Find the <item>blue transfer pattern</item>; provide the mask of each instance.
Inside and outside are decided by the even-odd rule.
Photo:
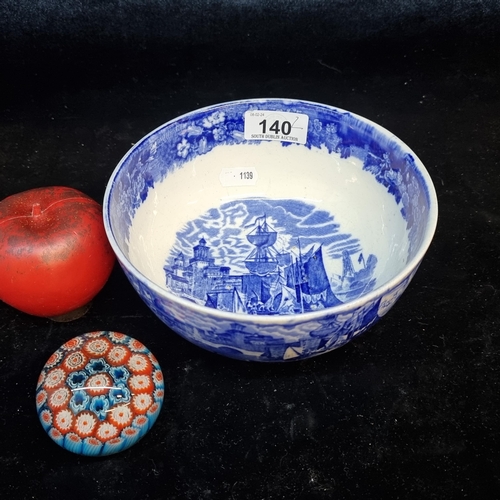
[[[363,253],[360,241],[349,234],[341,232],[339,226],[328,212],[300,200],[241,199],[225,203],[190,222],[177,232],[177,243],[171,251],[164,267],[166,288],[177,295],[214,309],[258,315],[269,314],[297,314],[337,305],[353,300],[371,291],[375,285],[374,273],[377,263],[376,255]],[[328,261],[338,261],[337,273],[327,273]],[[253,214],[266,214],[257,217]]]
[[[158,295],[126,269],[122,266],[127,277],[138,294],[148,306],[164,323],[181,336],[198,346],[229,357],[244,360],[269,361],[284,361],[304,359],[327,352],[342,346],[364,332],[378,321],[387,311],[389,302],[391,307],[406,289],[414,274],[413,272],[400,284],[387,292],[380,298],[338,314],[331,314],[319,319],[310,320],[304,315],[290,316],[290,322],[284,327],[281,323],[269,321],[265,325],[253,323],[250,315],[246,321],[240,315],[237,319],[225,320],[213,318],[201,311],[188,310],[176,301]]]
[[[258,140],[247,141],[244,136],[244,113],[251,110],[282,111],[307,114],[309,118],[306,148],[326,148],[330,154],[344,158],[355,157],[361,161],[364,170],[372,174],[395,200],[406,223],[409,238],[407,262],[415,257],[425,236],[425,222],[433,200],[413,154],[395,137],[366,120],[343,110],[310,102],[274,99],[255,99],[222,104],[192,112],[162,126],[138,142],[122,160],[108,186],[109,198],[105,201],[108,224],[120,248],[126,253],[129,228],[137,209],[147,197],[151,188],[194,157],[205,154],[221,144],[228,145],[247,143],[258,145]],[[215,314],[208,313],[206,307],[186,307],[185,301],[159,291],[125,262],[119,262],[135,290],[156,315],[173,330],[194,344],[217,353],[238,359],[268,361],[282,361],[308,358],[338,348],[365,331],[389,310],[408,285],[416,269],[412,269],[391,289],[382,291],[360,305],[352,305],[352,296],[339,308],[342,312],[328,315],[328,302],[324,315],[313,314],[265,315],[265,321],[257,321],[254,314],[229,314],[219,311]],[[194,246],[199,245],[220,249],[224,246],[200,234],[198,241],[183,241],[180,233],[177,245],[167,259],[165,272],[166,282],[176,276],[176,251],[185,253],[187,260],[194,258]],[[349,257],[366,250],[350,234],[354,247],[348,251]],[[207,256],[217,268],[228,267],[223,259]],[[210,307],[216,304],[205,294],[199,300]],[[254,218],[265,214],[253,211]],[[282,147],[288,147],[291,143],[281,142]],[[186,278],[179,272],[178,278]]]
[[[382,184],[401,206],[401,212],[406,221],[410,234],[409,257],[415,253],[422,236],[418,222],[423,216],[420,209],[423,205],[428,205],[430,201],[413,156],[401,147],[400,143],[394,138],[351,113],[327,106],[301,101],[267,100],[251,100],[218,105],[208,109],[196,111],[164,125],[137,143],[119,166],[120,172],[115,181],[111,195],[111,203],[118,208],[111,213],[112,225],[117,239],[123,246],[128,236],[128,230],[136,210],[147,198],[149,190],[157,183],[162,181],[169,172],[182,167],[184,163],[197,156],[205,154],[221,144],[230,145],[245,143],[258,144],[259,140],[244,140],[244,112],[252,110],[282,111],[307,114],[309,121],[306,148],[325,148],[332,154],[338,155],[342,158],[356,157],[363,162],[363,168],[372,173],[378,182]],[[291,143],[282,142],[284,148]]]

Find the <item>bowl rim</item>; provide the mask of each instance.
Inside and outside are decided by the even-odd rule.
[[[272,97],[270,98],[247,98],[222,102],[191,110],[175,117],[160,125],[134,143],[122,157],[112,172],[107,183],[103,200],[103,218],[106,235],[121,265],[132,275],[155,293],[168,300],[202,315],[209,315],[217,319],[237,323],[268,324],[285,325],[317,320],[329,316],[348,313],[376,300],[401,285],[420,265],[433,239],[437,227],[438,217],[438,198],[432,178],[421,160],[408,145],[389,130],[373,121],[358,114],[333,105],[301,99]],[[198,113],[215,111],[223,107],[249,103],[268,103],[266,102],[304,104],[349,115],[358,120],[365,123],[396,143],[412,156],[416,167],[427,191],[429,209],[424,236],[414,257],[395,275],[381,285],[356,299],[332,307],[296,314],[274,315],[255,315],[225,311],[209,308],[181,297],[158,285],[136,268],[122,250],[115,239],[110,219],[109,205],[113,188],[122,167],[133,151],[159,131],[181,120]]]

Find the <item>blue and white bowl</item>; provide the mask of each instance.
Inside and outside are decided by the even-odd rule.
[[[107,186],[104,202],[104,221],[108,238],[127,277],[146,304],[171,329],[198,346],[233,358],[263,361],[299,360],[331,351],[362,333],[387,313],[408,286],[432,240],[437,222],[437,198],[430,176],[413,151],[390,132],[369,120],[332,106],[290,99],[250,99],[214,105],[189,113],[164,124],[136,143],[115,169]]]

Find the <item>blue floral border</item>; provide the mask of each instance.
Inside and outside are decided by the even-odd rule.
[[[165,124],[137,143],[121,163],[115,182],[119,185],[111,192],[112,204],[121,208],[111,215],[115,236],[123,247],[128,235],[128,230],[136,210],[146,199],[150,189],[170,172],[197,156],[205,154],[221,144],[230,145],[246,143],[259,144],[262,140],[246,140],[244,136],[244,113],[251,110],[281,111],[308,114],[309,120],[306,148],[325,148],[332,154],[338,154],[342,158],[356,157],[363,162],[363,169],[370,172],[401,205],[401,213],[407,223],[410,243],[409,259],[413,256],[423,234],[418,223],[423,216],[421,207],[430,205],[430,197],[412,154],[403,148],[394,137],[351,113],[334,108],[309,102],[270,99],[241,101],[222,104],[196,111]],[[281,142],[284,147],[290,146],[290,142]]]

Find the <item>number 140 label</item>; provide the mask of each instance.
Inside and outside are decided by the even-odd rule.
[[[308,115],[296,113],[272,111],[248,110],[245,114],[244,137],[248,140],[275,140],[293,142],[304,144],[307,140],[307,132],[309,119]]]

